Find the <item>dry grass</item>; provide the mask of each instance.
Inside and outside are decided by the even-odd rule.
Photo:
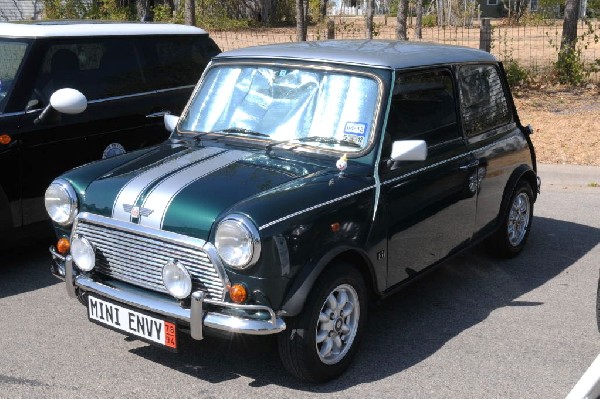
[[[600,89],[595,85],[590,85],[586,88],[542,87],[537,89],[515,90],[514,95],[518,113],[523,124],[531,124],[535,130],[532,140],[535,146],[539,162],[561,164],[600,165]]]

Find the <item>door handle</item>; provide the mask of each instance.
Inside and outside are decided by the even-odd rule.
[[[146,115],[146,118],[161,118],[165,116],[170,114],[170,111],[158,111],[160,112],[156,112]]]
[[[478,159],[473,161],[472,161],[466,165],[461,166],[458,168],[462,171],[467,171],[476,167],[479,166],[480,162]]]

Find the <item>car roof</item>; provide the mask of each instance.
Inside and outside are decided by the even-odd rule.
[[[496,62],[495,57],[484,51],[463,47],[421,42],[417,42],[386,40],[323,40],[325,41],[297,42],[267,45],[243,48],[224,52],[215,57],[216,60],[232,58],[271,59],[286,59],[361,65],[374,67],[399,69],[439,64],[446,64],[472,62]]]
[[[77,37],[100,36],[157,35],[191,35],[208,34],[202,29],[191,26],[162,23],[87,21],[66,21],[38,21],[23,23],[18,23],[0,22],[0,37],[38,38],[43,37]]]

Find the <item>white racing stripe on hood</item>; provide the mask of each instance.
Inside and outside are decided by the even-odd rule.
[[[150,185],[176,170],[202,160],[223,151],[222,149],[214,148],[203,148],[198,150],[157,165],[137,175],[124,185],[119,192],[113,205],[112,218],[123,221],[130,221],[131,216],[129,212],[125,211],[124,205],[130,206],[135,205],[139,197]]]
[[[162,228],[165,215],[171,203],[178,193],[190,185],[202,178],[214,172],[240,160],[250,155],[250,153],[236,150],[225,152],[211,158],[190,166],[177,172],[170,176],[153,188],[146,198],[142,206],[153,211],[149,216],[140,216],[140,225],[153,228]]]

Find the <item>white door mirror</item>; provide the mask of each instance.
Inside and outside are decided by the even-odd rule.
[[[167,114],[165,115],[164,116],[164,123],[165,127],[168,132],[173,132],[173,131],[177,125],[179,118],[180,117],[173,115]]]
[[[87,99],[82,93],[77,90],[68,88],[64,88],[56,91],[50,96],[50,105],[59,112],[67,114],[78,114],[86,110],[87,106]]]
[[[401,140],[393,142],[392,147],[391,159],[394,161],[421,161],[427,159],[427,143],[423,140]]]

